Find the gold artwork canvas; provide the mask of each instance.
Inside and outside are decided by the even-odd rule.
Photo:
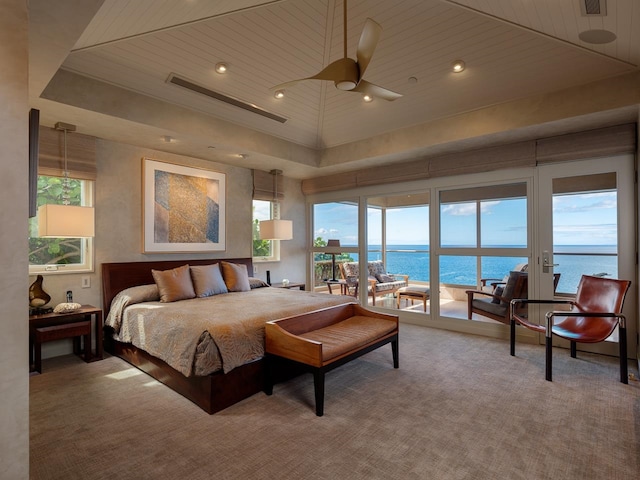
[[[222,173],[161,162],[149,159],[143,159],[143,196],[144,238],[143,253],[203,252],[225,250],[225,177]]]

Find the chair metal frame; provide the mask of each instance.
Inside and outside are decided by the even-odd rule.
[[[628,385],[628,369],[626,323],[626,317],[621,313],[626,294],[632,282],[625,280],[616,280],[622,288],[616,303],[619,305],[618,312],[578,311],[550,311],[545,314],[545,326],[529,322],[527,318],[516,314],[518,304],[529,304],[570,305],[574,308],[582,308],[576,300],[563,300],[559,299],[547,300],[525,299],[513,299],[510,303],[510,356],[515,356],[516,323],[539,333],[545,333],[545,379],[552,382],[552,338],[554,334],[559,337],[570,341],[570,353],[572,358],[577,358],[577,343],[598,343],[604,341],[612,332],[602,338],[582,340],[576,335],[572,336],[561,333],[558,329],[554,329],[554,321],[555,317],[611,318],[617,318],[616,325],[619,329],[620,382]],[[585,278],[610,281],[612,280],[583,275],[578,289],[580,293],[580,287]],[[556,326],[561,327],[562,322]]]

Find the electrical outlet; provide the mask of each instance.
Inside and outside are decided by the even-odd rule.
[[[91,285],[90,278],[89,276],[83,276],[81,279],[82,284],[82,288],[90,288]]]

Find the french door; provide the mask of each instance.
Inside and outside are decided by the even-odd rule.
[[[631,154],[613,157],[546,165],[538,167],[536,174],[534,212],[534,243],[533,247],[535,275],[530,275],[533,282],[530,298],[553,298],[553,274],[561,274],[556,290],[556,296],[568,296],[575,294],[580,277],[584,274],[631,280],[632,284],[626,298],[623,312],[627,318],[627,333],[630,356],[635,357],[637,349],[636,296],[636,262],[634,188],[634,161]],[[578,344],[579,350],[612,355],[618,355],[618,331],[606,341],[596,344]],[[554,336],[554,345],[568,348],[569,343]],[[539,321],[544,321],[544,309],[537,312]],[[540,334],[540,342],[544,344],[544,334]]]

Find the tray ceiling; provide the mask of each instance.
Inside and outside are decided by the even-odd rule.
[[[331,82],[307,81],[286,89],[285,99],[275,100],[271,86],[312,75],[343,55],[342,1],[338,0],[298,0],[272,1],[240,0],[212,1],[105,0],[60,66],[62,70],[220,120],[309,149],[321,151],[364,141],[373,137],[519,99],[528,98],[638,71],[640,60],[640,3],[635,0],[608,0],[606,16],[583,17],[579,0],[349,0],[348,5],[348,56],[353,58],[366,17],[374,18],[384,29],[366,74],[367,80],[405,95],[392,103],[378,99],[366,104],[359,93],[338,91]],[[172,75],[287,119],[283,123],[178,86],[167,81]],[[602,45],[585,43],[578,37],[581,32],[594,29],[614,32],[616,41]],[[232,145],[201,138],[213,148],[250,150],[250,146]],[[463,59],[467,68],[460,74],[453,73],[450,66],[455,59]],[[229,66],[225,75],[216,74],[214,66],[221,61]],[[161,129],[159,124],[153,126],[154,136]]]

